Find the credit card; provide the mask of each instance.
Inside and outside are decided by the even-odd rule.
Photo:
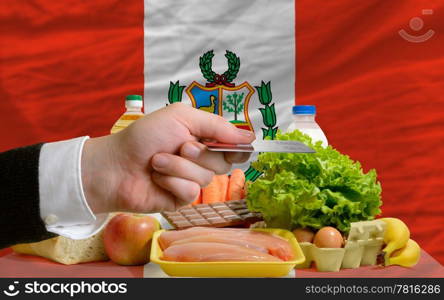
[[[269,140],[257,140],[250,144],[231,144],[215,142],[210,142],[204,141],[201,143],[205,144],[210,151],[227,152],[266,152],[289,153],[315,153],[315,151],[301,142],[295,141]]]

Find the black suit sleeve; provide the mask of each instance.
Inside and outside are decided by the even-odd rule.
[[[50,238],[56,235],[46,231],[45,223],[41,220],[39,206],[39,184],[38,179],[39,157],[42,144],[14,149],[6,152],[0,153],[0,209],[1,213],[0,224],[0,248],[6,247],[20,243],[34,242]]]

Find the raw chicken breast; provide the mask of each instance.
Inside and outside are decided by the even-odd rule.
[[[186,238],[175,241],[169,245],[171,246],[189,243],[203,242],[212,243],[221,243],[241,246],[258,251],[265,253],[268,253],[268,249],[257,244],[250,242],[232,238],[228,237],[224,237],[219,235],[200,235]]]
[[[186,229],[182,230],[178,230],[166,231],[161,234],[158,241],[160,245],[163,250],[167,248],[174,242],[183,239],[197,236],[208,235],[220,235],[222,231],[232,231],[237,233],[240,232],[245,232],[249,231],[248,229],[226,228],[222,228],[200,227],[193,227]]]
[[[159,238],[159,243],[164,250],[174,243],[181,241],[181,243],[194,242],[221,242],[236,245],[240,245],[247,248],[265,252],[262,250],[266,249],[266,252],[279,258],[285,261],[290,260],[294,257],[291,245],[283,238],[267,233],[246,229],[194,227],[185,230],[177,231],[171,231],[162,233]]]
[[[189,243],[176,245],[172,245],[164,251],[162,259],[166,261],[187,262],[207,262],[230,261],[257,261],[280,262],[281,260],[271,255],[255,250],[235,245],[220,243],[214,243],[197,242],[193,243]]]

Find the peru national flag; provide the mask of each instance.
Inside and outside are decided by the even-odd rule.
[[[414,239],[440,262],[444,262],[443,200],[444,114],[444,4],[438,0],[379,0],[365,1],[343,0],[218,0],[101,0],[89,1],[67,0],[43,0],[0,1],[0,151],[33,143],[66,139],[84,135],[96,136],[108,134],[112,125],[123,112],[125,95],[144,94],[146,113],[179,100],[221,115],[241,127],[253,129],[260,136],[273,133],[274,128],[286,129],[293,103],[317,105],[317,119],[332,145],[340,151],[361,162],[365,170],[376,168],[383,188],[383,215],[402,218],[409,226]]]

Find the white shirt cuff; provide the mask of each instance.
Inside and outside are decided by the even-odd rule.
[[[95,216],[88,205],[83,190],[81,174],[81,157],[84,143],[89,137],[85,136],[79,138],[57,142],[44,144],[41,149],[39,163],[39,185],[40,207],[40,216],[45,223],[47,231],[52,232],[73,239],[83,239],[93,235],[102,229],[106,222],[108,214],[99,214]]]

